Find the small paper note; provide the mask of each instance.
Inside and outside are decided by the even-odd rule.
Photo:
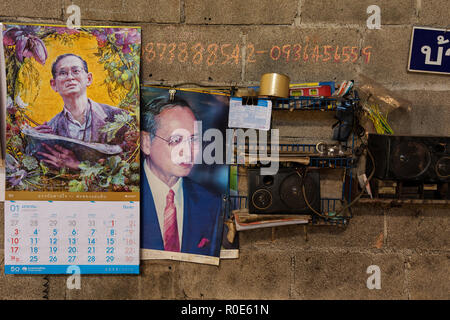
[[[263,130],[269,130],[270,126],[272,106],[272,102],[270,100],[258,99],[257,104],[244,105],[241,98],[236,98],[234,97],[230,99],[229,118],[228,126],[231,128],[247,128]]]

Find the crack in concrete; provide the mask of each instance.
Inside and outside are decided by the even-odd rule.
[[[295,278],[295,273],[296,265],[295,256],[293,253],[291,256],[291,269],[290,267],[291,274],[290,278],[291,278],[290,282],[289,299],[293,299],[296,295],[295,284],[296,283]]]
[[[410,255],[414,254],[421,255],[425,254],[428,255],[445,255],[450,253],[450,249],[439,249],[417,248],[384,248],[380,249],[374,248],[342,247],[324,247],[308,246],[306,247],[300,247],[294,248],[295,252],[314,252],[327,253],[340,254],[344,253],[357,254],[381,255],[385,254],[404,255]],[[259,243],[254,245],[241,247],[240,251],[244,253],[247,251],[252,252],[259,251],[263,251],[267,252],[269,250],[273,252],[285,252],[287,247],[281,248],[279,244],[263,244]]]
[[[386,246],[388,245],[388,232],[387,217],[387,213],[389,209],[385,210],[383,210],[383,223],[384,231],[383,229],[384,234],[383,245]]]
[[[185,24],[186,23],[185,6],[185,2],[184,0],[180,0],[180,22],[181,24]]]
[[[241,81],[244,82],[245,82],[246,61],[247,45],[247,39],[248,35],[244,33],[241,33],[240,35],[241,41],[242,39],[243,44],[241,52]]]
[[[411,300],[411,295],[409,279],[409,270],[411,267],[410,263],[411,257],[411,255],[405,254],[404,257],[404,277],[405,289],[405,293],[407,297],[408,300]]]

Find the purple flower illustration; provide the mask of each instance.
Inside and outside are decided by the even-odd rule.
[[[100,48],[101,47],[105,46],[108,40],[108,36],[114,34],[115,38],[115,44],[120,47],[123,53],[126,54],[131,52],[131,45],[140,42],[140,34],[137,29],[109,28],[99,29],[92,31],[92,33],[97,39]]]
[[[25,27],[15,27],[11,28],[4,32],[4,36],[3,40],[4,44],[9,46],[16,45],[16,49],[15,51],[17,59],[21,62],[23,62],[24,58],[34,58],[38,62],[43,65],[45,64],[48,55],[45,45],[41,39],[34,35],[38,30],[39,32],[39,27],[31,26],[27,26]]]
[[[24,170],[19,170],[7,176],[7,178],[9,182],[12,186],[16,186],[22,184],[22,180],[27,176],[27,172]]]
[[[72,29],[64,27],[54,27],[54,29],[59,35],[66,34],[71,35],[75,34],[80,33],[79,30],[76,29]]]
[[[116,42],[118,45],[122,47],[122,52],[125,54],[130,53],[131,49],[130,45],[137,43],[140,39],[140,34],[137,29],[127,29],[116,32],[115,36],[117,41]]]
[[[105,29],[97,29],[92,31],[92,33],[97,39],[99,46],[100,47],[104,47],[107,42],[107,36],[114,33],[114,29],[108,28]]]

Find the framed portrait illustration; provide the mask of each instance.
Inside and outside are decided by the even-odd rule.
[[[159,87],[143,86],[141,90],[141,253],[141,259],[170,259],[217,265],[219,264],[225,206],[229,188],[229,168],[225,162],[225,149],[228,115],[229,97],[225,95],[204,93],[177,89],[171,89]]]
[[[7,177],[6,182],[7,200],[32,199],[31,191],[42,199],[54,192],[66,192],[66,200],[72,199],[71,192],[122,192],[131,194],[139,191],[139,156],[138,147],[139,125],[138,121],[139,103],[140,28],[86,27],[72,30],[62,26],[5,24],[3,28],[3,44],[5,55],[7,94],[6,101],[6,161]],[[104,195],[111,199],[118,199],[113,196]]]
[[[6,91],[4,98],[5,127],[5,232],[8,236],[4,249],[11,254],[5,256],[5,273],[67,273],[68,267],[76,265],[81,273],[139,273],[139,204],[140,170],[139,126],[141,29],[137,27],[82,27],[73,29],[66,26],[10,23],[1,25]]]

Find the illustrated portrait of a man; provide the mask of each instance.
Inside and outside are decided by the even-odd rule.
[[[107,133],[100,130],[108,122],[114,121],[114,116],[127,111],[94,101],[87,96],[87,88],[93,83],[93,74],[89,72],[88,66],[85,60],[81,57],[71,53],[58,56],[53,63],[51,68],[52,78],[50,81],[51,88],[60,95],[64,103],[63,110],[50,120],[34,128],[36,130],[41,133],[46,133],[79,140],[84,142],[103,143],[107,143]],[[57,168],[65,167],[71,169],[77,170],[80,163],[80,155],[76,155],[73,151],[67,149],[57,144],[51,147],[43,143],[44,151],[37,152],[43,159],[43,161]],[[108,142],[108,144],[119,144],[123,139],[122,135],[126,131],[125,127],[117,132],[113,140]]]
[[[195,129],[196,115],[188,102],[179,98],[158,97],[143,106],[141,113],[141,122],[142,126],[141,137],[142,165],[141,192],[141,248],[213,256],[218,256],[220,250],[222,209],[222,202],[221,195],[194,181],[189,176],[194,166],[194,159],[199,151],[196,145],[198,138]]]

